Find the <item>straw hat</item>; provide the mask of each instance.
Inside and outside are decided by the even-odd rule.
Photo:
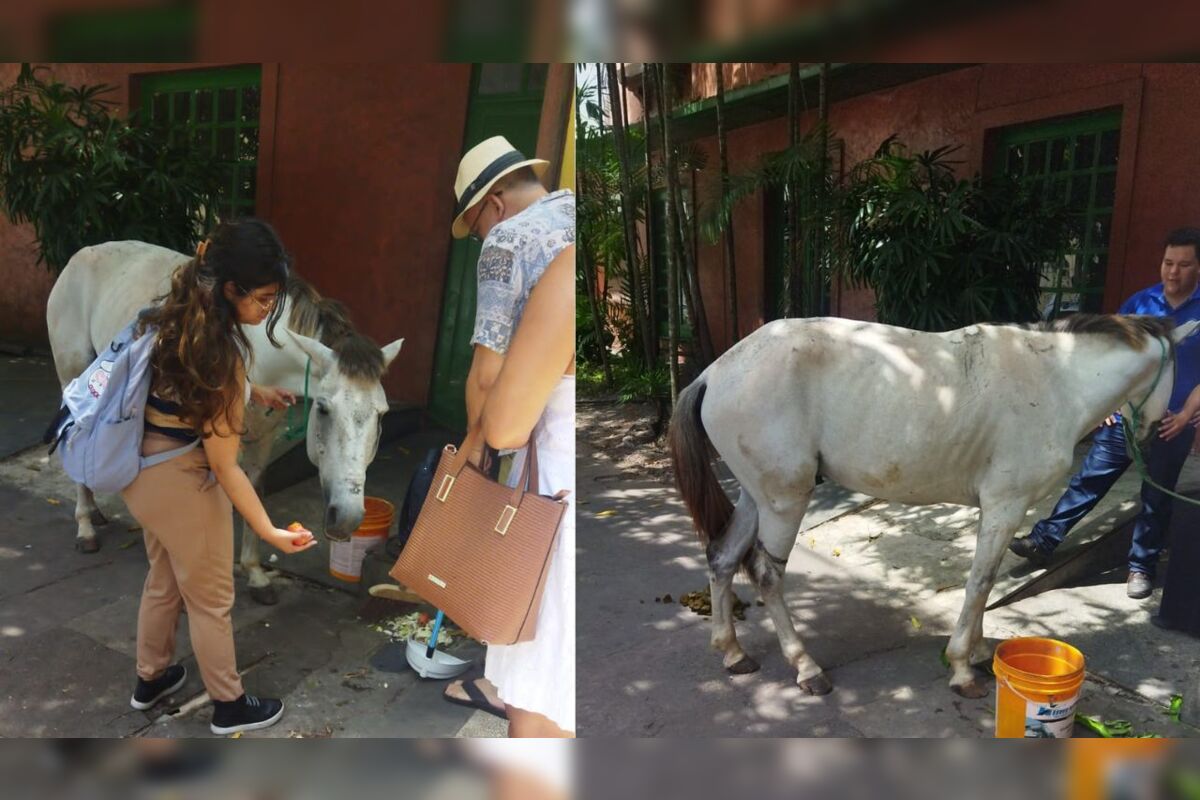
[[[530,166],[539,179],[545,171],[549,162],[541,159],[528,159],[502,136],[494,136],[472,147],[461,159],[455,182],[456,207],[452,230],[453,238],[460,239],[466,237],[470,231],[464,220],[465,212],[481,200],[500,178],[523,167]]]

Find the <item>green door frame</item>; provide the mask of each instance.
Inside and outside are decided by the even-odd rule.
[[[434,420],[456,432],[466,428],[465,387],[473,352],[470,340],[473,334],[476,299],[476,268],[481,246],[469,238],[452,241],[447,266],[443,305],[430,392],[429,413]],[[463,153],[490,136],[503,135],[518,149],[531,156],[535,153],[547,72],[546,65],[476,64],[472,70],[469,106],[463,144]]]

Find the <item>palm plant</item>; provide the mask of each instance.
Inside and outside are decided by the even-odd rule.
[[[1028,321],[1037,319],[1041,270],[1063,259],[1073,231],[1064,205],[1046,197],[1041,190],[1005,175],[960,179],[955,175],[953,155],[959,147],[948,146],[912,155],[893,137],[889,137],[872,157],[854,167],[847,184],[835,193],[831,217],[832,253],[838,273],[852,283],[873,289],[879,321],[924,330],[946,330],[984,321]]]
[[[189,137],[169,137],[165,130],[141,123],[136,117],[121,119],[112,112],[116,104],[102,97],[115,87],[102,85],[74,87],[43,78],[44,68],[23,65],[14,84],[0,91],[0,196],[3,210],[13,224],[31,224],[37,242],[38,262],[57,273],[80,248],[109,240],[136,239],[188,252],[214,223],[214,201],[223,183],[223,172],[210,153],[192,147]]]

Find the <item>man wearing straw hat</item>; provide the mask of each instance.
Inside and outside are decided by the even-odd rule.
[[[534,287],[553,262],[558,276],[567,257],[574,282],[575,197],[568,189],[549,193],[539,181],[549,162],[525,156],[500,135],[473,146],[461,159],[455,183],[456,208],[451,234],[460,239],[469,236],[482,243],[477,269],[478,288],[471,368],[465,383],[468,436],[479,430],[486,415],[485,406]],[[473,706],[510,720],[511,736],[556,736],[574,730],[574,558],[573,521],[563,526],[550,569],[534,641],[506,647],[489,647],[485,678],[448,685],[445,696],[450,702]],[[573,365],[570,372],[569,460],[555,473],[552,456],[543,446],[548,417],[543,416],[538,441],[540,483],[554,482],[552,491],[574,488]],[[534,417],[559,413],[562,403],[544,406],[540,400]],[[564,333],[537,328],[538,341],[558,340]],[[545,364],[546,373],[562,374],[564,363]],[[511,472],[519,475],[520,464],[513,464]],[[533,432],[523,430],[520,442]],[[572,346],[574,332],[566,332]],[[471,458],[478,464],[478,451]]]

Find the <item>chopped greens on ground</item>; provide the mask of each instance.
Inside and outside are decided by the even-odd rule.
[[[407,641],[410,637],[422,642],[427,642],[432,634],[433,620],[426,612],[414,612],[383,620],[371,626],[372,629],[385,634],[393,642]],[[444,623],[438,634],[437,646],[448,646],[455,638],[463,638],[463,632]]]

